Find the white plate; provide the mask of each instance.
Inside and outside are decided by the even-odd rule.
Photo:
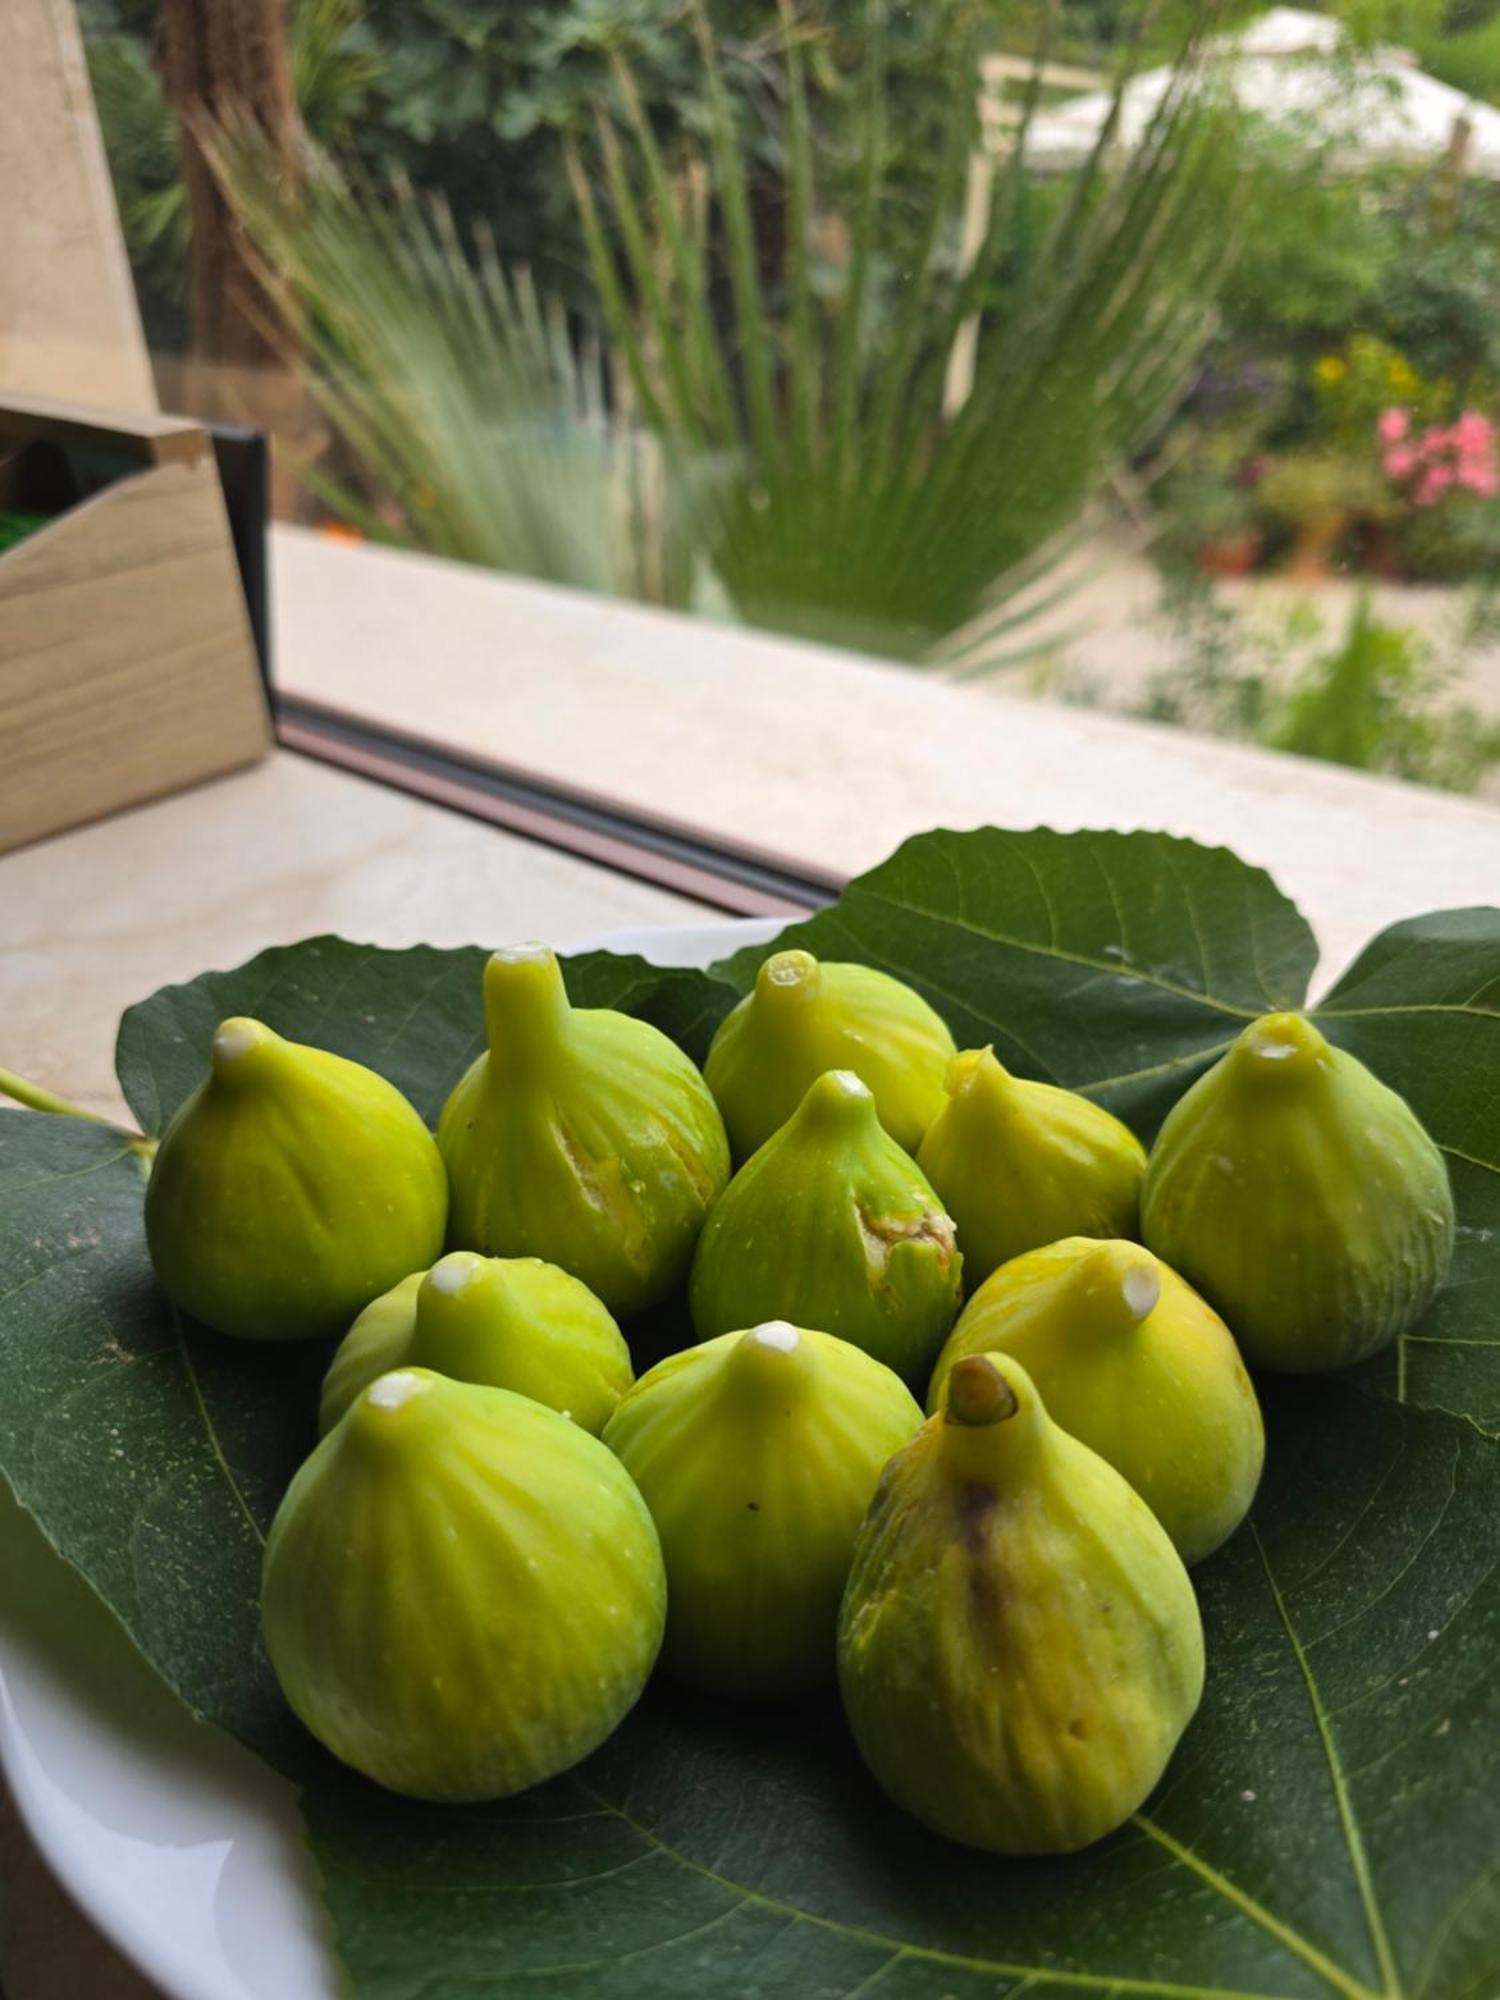
[[[140,1658],[112,1617],[0,1485],[0,1764],[34,1842],[71,1895],[104,1934],[173,2000],[334,2000],[340,1982],[323,1940],[322,1919],[291,1787],[220,1731],[195,1721]],[[776,935],[779,919],[614,933],[589,943],[646,955],[662,964],[705,964],[744,944]]]

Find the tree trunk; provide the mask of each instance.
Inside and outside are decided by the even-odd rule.
[[[285,319],[257,275],[251,247],[209,164],[199,137],[201,128],[225,121],[253,121],[270,145],[273,165],[291,176],[296,170],[299,123],[292,85],[286,0],[159,0],[156,63],[179,121],[183,176],[189,204],[191,352],[184,379],[184,398],[195,415],[244,422],[287,436],[306,429],[306,400],[295,372],[295,346]],[[289,491],[277,494],[283,510]]]
[[[167,95],[180,120],[183,169],[191,220],[191,309],[193,349],[197,358],[238,367],[280,362],[280,324],[271,301],[256,278],[243,235],[199,143],[198,125],[228,118],[252,119],[263,131],[277,159],[293,168],[297,127],[287,32],[286,0],[160,0],[158,60]]]

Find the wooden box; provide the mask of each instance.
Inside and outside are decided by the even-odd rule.
[[[53,517],[0,555],[0,852],[256,761],[271,747],[269,714],[210,437],[194,422],[165,416],[116,415],[41,398],[0,398],[0,509],[34,509]]]

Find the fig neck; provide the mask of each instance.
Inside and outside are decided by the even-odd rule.
[[[1070,1274],[1072,1331],[1080,1338],[1114,1342],[1135,1332],[1157,1307],[1161,1292],[1161,1272],[1157,1259],[1141,1245],[1123,1240],[1098,1242],[1081,1256]]]
[[[279,1067],[290,1045],[263,1023],[250,1017],[231,1017],[221,1022],[213,1038],[211,1054],[211,1079],[216,1089],[237,1092],[262,1082]]]
[[[938,1426],[938,1446],[945,1469],[960,1480],[1006,1486],[1022,1476],[1041,1445],[1048,1419],[1025,1369],[1007,1355],[973,1355],[958,1360],[950,1371]]]
[[[962,1051],[950,1060],[945,1078],[948,1114],[964,1125],[981,1129],[1012,1120],[1018,1108],[1018,1082],[995,1055],[992,1046]]]
[[[819,1141],[847,1141],[879,1130],[879,1122],[873,1093],[852,1070],[829,1070],[820,1075],[810,1086],[785,1130]]]
[[[757,973],[755,988],[755,1006],[763,1028],[775,1035],[793,1030],[822,996],[824,982],[822,967],[811,953],[798,949],[788,949],[774,954],[763,962]]]
[[[445,1391],[452,1387],[439,1375],[422,1367],[392,1369],[364,1389],[331,1435],[362,1458],[383,1463],[443,1430],[450,1420]]]
[[[503,1324],[506,1302],[503,1274],[496,1260],[468,1252],[453,1252],[439,1261],[418,1288],[411,1358],[416,1365],[455,1379],[475,1381],[490,1379],[497,1333]]]
[[[1237,1087],[1259,1093],[1305,1090],[1332,1072],[1332,1050],[1323,1035],[1307,1017],[1292,1011],[1263,1016],[1244,1030],[1226,1060],[1228,1072]]]
[[[561,1046],[567,1035],[571,1008],[561,970],[553,951],[539,944],[525,944],[494,953],[486,963],[483,986],[485,1021],[492,1069],[508,1075],[527,1070]]]
[[[799,1329],[784,1321],[765,1322],[737,1336],[727,1355],[724,1372],[724,1385],[738,1407],[760,1410],[779,1406],[786,1408],[803,1399],[819,1369],[812,1345]]]

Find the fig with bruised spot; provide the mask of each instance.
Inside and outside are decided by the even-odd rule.
[[[928,1395],[929,1412],[942,1407],[950,1367],[966,1354],[1008,1353],[1024,1365],[1058,1423],[1109,1462],[1151,1506],[1186,1563],[1202,1560],[1235,1530],[1249,1510],[1263,1468],[1264,1430],[1256,1394],[1228,1327],[1184,1281],[1139,1244],[1074,1236],[1014,1258],[991,1275],[971,1297],[937,1361]]]
[[[934,1831],[969,1845],[1011,1855],[1070,1852],[1104,1837],[1139,1807],[1156,1783],[1200,1699],[1204,1670],[1202,1629],[1191,1583],[1165,1532],[1131,1487],[1107,1463],[1052,1422],[1025,1369],[1009,1355],[960,1357],[947,1375],[944,1405],[888,1464],[860,1533],[840,1615],[839,1676],[845,1708],[865,1762],[889,1796]]]
[[[872,1093],[852,1072],[834,1070],[816,1079],[791,1119],[740,1169],[712,1213],[694,1258],[689,1301],[697,1333],[704,1339],[766,1319],[784,1319],[835,1334],[888,1365],[910,1382],[921,1381],[957,1312],[961,1297],[961,1261],[952,1223],[916,1164],[882,1128]]]

